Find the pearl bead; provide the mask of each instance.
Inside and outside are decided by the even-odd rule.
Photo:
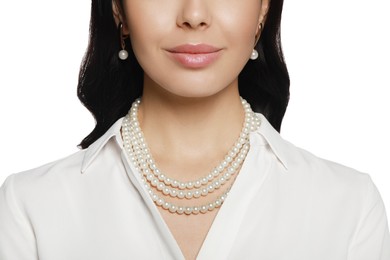
[[[198,190],[196,190],[193,195],[195,198],[199,198],[201,196],[201,192]]]
[[[164,202],[163,199],[160,198],[156,201],[157,205],[161,206]]]
[[[184,213],[188,215],[192,213],[193,210],[192,207],[186,207]]]
[[[172,197],[176,197],[178,194],[176,190],[170,190],[170,194]]]
[[[202,213],[206,213],[208,211],[208,207],[204,205],[200,207],[200,212]]]
[[[185,193],[183,191],[179,191],[177,195],[178,198],[183,199],[185,197]]]
[[[158,182],[158,180],[157,179],[153,179],[151,182],[151,183],[153,186],[157,186]]]
[[[179,183],[177,180],[175,180],[170,184],[174,187],[178,187]]]
[[[170,189],[166,187],[162,190],[162,191],[164,195],[169,195],[170,193]]]
[[[178,207],[176,212],[179,214],[183,214],[184,212],[184,208],[181,206]]]
[[[189,191],[189,192],[186,193],[185,196],[187,199],[191,199],[193,197],[193,193]]]
[[[162,191],[165,187],[166,186],[162,183],[158,183],[157,188],[159,191]]]
[[[126,60],[128,57],[128,52],[126,50],[122,50],[118,53],[118,57],[122,60]]]
[[[171,207],[170,205],[169,210],[171,213],[175,213],[177,211],[177,207],[176,206],[171,204]]]
[[[165,209],[169,209],[170,207],[170,203],[166,202],[161,206]]]
[[[194,209],[193,210],[192,213],[195,214],[199,214],[200,210],[200,208],[196,206],[192,208]]]

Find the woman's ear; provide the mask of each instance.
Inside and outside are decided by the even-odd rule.
[[[124,13],[124,12],[118,0],[112,0],[112,5],[113,17],[118,28],[120,22],[121,23],[123,24],[123,32],[124,34],[128,34],[128,28]]]
[[[269,9],[269,5],[271,0],[261,0],[261,6],[259,18],[258,23],[259,25],[261,24],[262,26],[258,26],[258,32],[257,30],[256,34],[262,33],[259,31],[263,28],[266,21],[267,16]]]
[[[119,9],[117,0],[112,0],[112,5],[113,17],[117,26],[118,26],[121,21],[121,20],[120,10]]]

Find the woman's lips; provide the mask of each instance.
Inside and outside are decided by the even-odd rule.
[[[220,54],[221,48],[217,48],[209,45],[203,44],[192,45],[190,44],[183,45],[177,46],[171,49],[166,49],[171,57],[182,65],[187,68],[194,68],[192,69],[202,68],[207,66],[213,62],[218,58]]]

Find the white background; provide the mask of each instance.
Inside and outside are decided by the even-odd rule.
[[[390,6],[388,0],[345,0],[331,1],[309,0],[285,0],[282,34],[284,51],[291,78],[291,100],[282,129],[283,137],[321,157],[341,163],[370,174],[380,191],[388,211],[390,211],[390,134],[389,114],[390,110],[390,35]],[[76,89],[79,65],[87,44],[90,1],[69,0],[65,1],[36,1],[20,0],[16,1],[3,1],[0,11],[0,97],[1,139],[0,184],[9,174],[26,170],[63,157],[78,150],[76,145],[93,129],[94,120],[76,98]]]

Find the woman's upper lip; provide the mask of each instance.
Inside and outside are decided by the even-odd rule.
[[[166,50],[173,53],[182,53],[195,54],[212,53],[221,50],[221,48],[219,48],[206,44],[183,44]]]

